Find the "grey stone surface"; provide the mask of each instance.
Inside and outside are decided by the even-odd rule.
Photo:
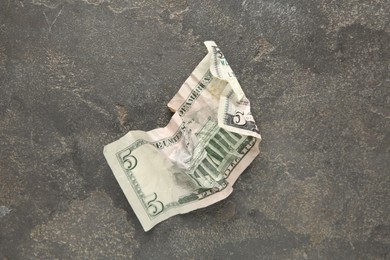
[[[95,259],[238,259],[390,259],[390,131],[390,2],[357,0],[343,1],[320,0],[316,1],[258,0],[230,1],[130,0],[2,0],[0,4],[0,259]],[[205,54],[202,41],[215,40],[224,52],[250,100],[263,137],[261,154],[239,179],[231,196],[224,201],[203,209],[169,219],[145,234],[102,155],[102,147],[133,129],[148,130],[166,125],[171,115],[166,104]]]

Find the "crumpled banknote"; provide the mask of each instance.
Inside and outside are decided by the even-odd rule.
[[[221,51],[213,41],[205,41],[208,53],[187,79],[177,93],[167,105],[174,114],[166,127],[152,130],[147,132],[141,131],[131,131],[118,140],[104,147],[104,155],[126,197],[146,232],[158,223],[172,216],[208,206],[225,198],[232,192],[234,183],[240,175],[259,153],[260,134],[250,110],[250,104],[226,59]]]

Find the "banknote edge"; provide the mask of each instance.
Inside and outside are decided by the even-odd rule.
[[[181,207],[174,210],[169,211],[152,219],[149,218],[131,185],[118,162],[115,156],[115,152],[110,145],[115,143],[117,141],[105,146],[103,152],[106,159],[113,173],[127,200],[131,206],[145,232],[149,231],[156,225],[163,221],[164,221],[173,216],[187,213],[194,210],[206,207],[224,199],[228,197],[233,191],[233,187],[229,186],[220,192],[216,193],[212,196],[210,196],[202,200],[186,204]]]

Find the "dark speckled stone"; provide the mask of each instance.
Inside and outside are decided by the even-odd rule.
[[[390,3],[386,1],[328,1],[246,0],[242,1],[118,0],[2,0],[0,4],[0,259],[312,259],[390,259],[390,155]],[[235,184],[235,190],[229,198],[207,208],[171,218],[145,234],[102,155],[103,146],[117,139],[131,129],[149,130],[166,125],[171,115],[166,105],[205,54],[204,40],[215,40],[224,52],[251,102],[253,113],[260,127],[263,139],[260,155]]]

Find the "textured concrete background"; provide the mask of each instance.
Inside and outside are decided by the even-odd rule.
[[[390,175],[389,171],[390,121],[390,2],[377,0],[319,1],[275,0],[214,1],[112,0],[0,0],[0,259],[54,258],[215,259],[384,259],[390,259]],[[166,104],[205,54],[204,40],[215,40],[224,52],[252,103],[252,110],[263,137],[261,154],[243,174],[235,185],[235,190],[229,198],[208,208],[171,218],[145,234],[102,155],[103,146],[133,129],[148,130],[166,125],[170,117]]]

